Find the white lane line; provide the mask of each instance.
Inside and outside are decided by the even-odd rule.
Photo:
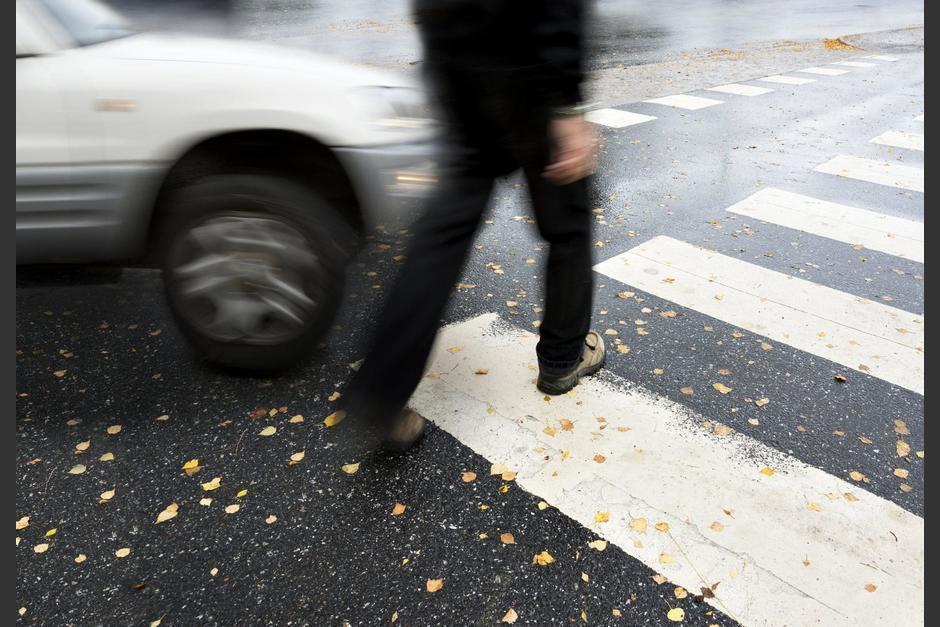
[[[845,155],[840,155],[814,168],[815,171],[826,173],[883,185],[920,192],[924,192],[924,169],[915,167],[902,165],[892,162],[885,162]]]
[[[722,101],[682,94],[672,95],[654,99],[644,100],[644,102],[657,104],[691,110],[695,110],[724,103]]]
[[[922,114],[915,117],[915,121],[919,121],[924,122],[924,114]]]
[[[923,625],[924,521],[900,507],[737,432],[722,437],[703,424],[705,418],[609,373],[583,380],[571,393],[545,401],[533,384],[537,335],[502,323],[496,314],[488,314],[445,328],[438,339],[428,374],[412,398],[410,406],[482,456],[517,472],[516,483],[690,592],[720,582],[710,603],[746,626],[796,626]],[[647,526],[643,532],[630,528],[630,520],[644,518]],[[597,522],[597,512],[610,512],[609,522]],[[662,521],[670,525],[665,533],[653,527]],[[488,375],[474,375],[477,368],[488,368]],[[562,419],[572,422],[573,428],[564,431]],[[775,471],[771,477],[759,472],[766,467]],[[532,549],[552,551],[551,543]],[[869,583],[877,587],[873,594],[864,589]],[[485,473],[489,468],[466,468]]]
[[[595,266],[596,271],[629,285],[712,317],[922,394],[924,390],[924,321],[923,317],[692,245],[669,237],[660,236]]]
[[[875,63],[856,61],[843,61],[841,62],[835,62],[830,65],[864,68],[873,67],[879,65]]]
[[[882,61],[891,62],[898,61],[900,58],[886,55],[879,55],[868,55],[862,58],[874,59]]]
[[[924,224],[842,204],[819,200],[814,198],[773,188],[766,188],[729,207],[727,211],[834,240],[854,245],[861,245],[866,249],[875,250],[921,263],[924,261]]]
[[[772,89],[743,84],[727,84],[708,88],[705,90],[737,95],[748,96],[754,96],[761,95],[775,91]]]
[[[872,139],[871,142],[884,145],[901,148],[920,151],[924,151],[924,134],[898,131],[888,131]]]
[[[851,72],[848,70],[844,70],[832,68],[818,67],[812,67],[799,70],[801,72],[820,75],[835,76],[845,74]]]
[[[792,85],[801,85],[816,82],[816,79],[789,76],[785,75],[773,75],[757,79],[757,80],[772,83]]]
[[[613,128],[621,128],[658,119],[654,116],[644,115],[622,110],[606,108],[589,111],[585,116],[586,120],[593,123]]]

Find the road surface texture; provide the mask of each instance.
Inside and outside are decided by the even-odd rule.
[[[349,272],[349,293],[324,350],[301,367],[278,378],[234,377],[195,361],[169,317],[157,272],[126,269],[116,282],[95,281],[96,273],[22,270],[17,291],[17,520],[17,614],[20,624],[185,625],[468,625],[510,623],[530,625],[915,625],[923,623],[924,315],[923,41],[922,14],[914,3],[840,4],[824,11],[787,4],[786,20],[765,19],[770,3],[715,2],[727,20],[707,26],[680,1],[647,11],[637,3],[600,2],[599,13],[612,12],[591,76],[601,95],[589,117],[604,136],[603,165],[595,180],[595,326],[609,348],[608,368],[564,397],[546,398],[532,386],[544,253],[520,178],[502,181],[455,294],[428,373],[411,404],[433,422],[419,448],[397,461],[375,453],[351,420],[324,426],[356,362],[409,239],[401,224],[377,230]],[[411,29],[397,3],[334,3],[328,24],[373,20],[399,32],[394,44],[375,39],[391,65],[409,63]],[[272,39],[310,37],[282,14],[300,10],[294,2],[248,14]],[[336,34],[340,48],[357,36],[351,28]],[[850,47],[820,41],[841,36]]]

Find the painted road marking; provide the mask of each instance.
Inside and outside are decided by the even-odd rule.
[[[593,123],[613,128],[620,128],[658,119],[654,116],[645,115],[617,109],[606,108],[589,111],[585,116],[586,120]]]
[[[898,61],[900,58],[886,55],[875,55],[868,55],[862,58],[866,58],[873,59],[882,61],[891,62]]]
[[[871,142],[889,146],[913,150],[924,151],[924,134],[898,131],[888,131],[872,139]]]
[[[875,250],[921,263],[924,263],[924,224],[842,204],[819,200],[814,198],[773,188],[766,188],[729,207],[727,211],[853,245],[861,245],[866,249]]]
[[[831,64],[840,66],[855,67],[863,68],[874,67],[879,64],[867,62],[853,61],[844,61],[840,62],[835,62]]]
[[[707,91],[711,91],[746,96],[755,96],[765,94],[774,91],[773,89],[764,88],[750,85],[740,84],[729,84],[708,88]]]
[[[832,68],[818,67],[811,67],[799,70],[801,72],[820,75],[835,76],[849,73],[849,70],[844,70]]]
[[[785,75],[773,75],[757,79],[756,80],[774,83],[792,85],[801,85],[816,82],[816,79],[789,76]]]
[[[584,379],[571,393],[546,400],[533,384],[537,336],[501,321],[496,314],[486,314],[442,329],[430,364],[433,378],[425,378],[412,398],[411,407],[494,464],[499,463],[518,473],[514,482],[689,591],[721,582],[711,603],[742,624],[754,626],[802,626],[923,625],[924,520],[891,503],[742,434],[716,435],[700,415],[608,373]],[[645,518],[646,530],[632,530],[630,520]],[[609,522],[596,522],[597,512],[610,512]],[[653,527],[660,522],[669,523],[667,533]],[[560,420],[570,420],[574,428],[563,430]],[[488,368],[486,377],[473,374],[478,368]],[[878,587],[875,594],[864,590],[869,583]],[[773,476],[760,473],[763,468],[773,469]]]
[[[922,394],[924,390],[924,317],[785,274],[664,236],[660,236],[595,266],[595,270],[616,280],[725,322]]]
[[[924,114],[922,114],[915,117],[915,121],[919,121],[924,122]]]
[[[678,95],[672,95],[654,99],[644,100],[644,102],[658,104],[685,109],[695,110],[724,103],[721,101],[700,97],[681,94]]]
[[[817,171],[888,186],[920,192],[924,192],[924,170],[921,168],[845,155],[840,155],[814,168]]]

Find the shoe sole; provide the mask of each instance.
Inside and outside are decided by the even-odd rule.
[[[537,380],[537,389],[546,394],[555,396],[564,394],[576,387],[579,382],[580,378],[592,375],[599,371],[605,365],[606,359],[606,354],[603,359],[598,363],[585,369],[575,376],[570,384],[564,384],[560,385],[546,382],[541,379]]]

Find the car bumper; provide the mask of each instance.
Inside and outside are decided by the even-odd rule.
[[[352,181],[366,227],[370,229],[380,224],[415,217],[424,201],[437,185],[437,163],[440,147],[435,141],[419,143],[360,147],[344,147],[334,148],[335,153]]]

